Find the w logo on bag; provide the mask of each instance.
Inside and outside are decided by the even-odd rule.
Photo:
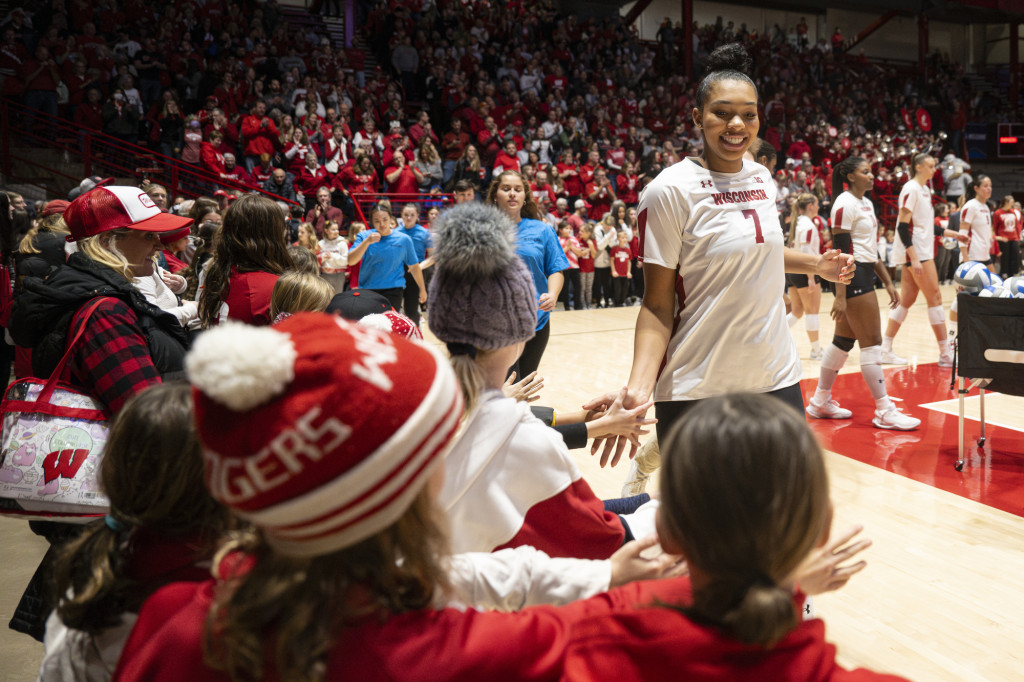
[[[89,449],[65,449],[47,454],[43,461],[44,482],[49,483],[58,478],[74,479],[89,453]]]

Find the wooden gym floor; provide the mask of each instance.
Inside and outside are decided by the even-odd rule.
[[[955,393],[949,390],[950,371],[935,367],[938,353],[922,301],[917,301],[894,344],[896,352],[914,361],[908,368],[886,368],[889,394],[902,400],[901,407],[923,421],[921,430],[907,433],[876,430],[870,424],[870,400],[859,374],[857,349],[853,350],[833,395],[855,413],[851,421],[811,421],[826,450],[836,514],[834,533],[858,522],[875,544],[863,554],[869,567],[838,592],[815,598],[815,613],[826,621],[829,639],[838,646],[842,664],[898,673],[915,680],[962,682],[1024,680],[1024,674],[1024,518],[1024,399],[987,394],[988,441],[982,450],[973,444],[978,432],[977,418],[967,420],[968,462],[962,473],[955,472],[957,426]],[[546,384],[540,403],[564,410],[577,408],[588,398],[622,386],[628,377],[636,308],[554,313],[550,343],[541,368]],[[21,682],[34,679],[43,647],[5,627],[17,600],[43,553],[46,543],[29,532],[25,523],[0,519],[0,542],[5,559],[0,565],[0,682]],[[585,476],[600,497],[617,497],[628,470],[625,461],[615,469],[601,469],[586,449],[573,452]],[[808,360],[810,346],[801,322],[792,330],[804,362],[804,402],[813,392],[819,365]],[[824,295],[821,306],[821,338],[826,344],[832,337],[831,296]],[[954,294],[953,287],[943,287],[947,311]],[[977,398],[971,398],[968,413],[976,415]]]

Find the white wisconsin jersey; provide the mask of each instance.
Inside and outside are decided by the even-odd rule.
[[[842,193],[833,204],[831,212],[832,231],[841,230],[850,231],[853,248],[853,254],[855,261],[865,263],[875,263],[878,259],[878,226],[872,202],[865,196],[858,200],[852,193],[847,191]]]
[[[934,210],[932,202],[932,192],[928,186],[924,186],[913,180],[909,180],[901,189],[898,201],[898,207],[909,209],[911,213],[910,225],[912,233],[912,243],[919,261],[930,260],[934,258]],[[898,235],[894,240],[894,259],[901,264],[906,262],[906,251]]]
[[[775,204],[776,186],[766,168],[746,159],[738,173],[710,172],[690,157],[662,171],[644,191],[639,203],[640,257],[643,262],[676,271],[675,319],[663,366],[653,395],[656,401],[699,399],[735,391],[765,392],[790,386],[801,379],[801,363],[786,321],[782,293],[785,286],[784,263],[784,237]]]
[[[991,252],[993,238],[991,212],[987,205],[975,199],[971,199],[963,206],[961,213],[960,232],[971,236],[968,251],[968,260],[977,261],[986,261],[992,257]]]
[[[801,215],[797,219],[797,223],[795,229],[795,246],[800,252],[810,254],[816,256],[820,256],[820,237],[816,225],[809,217]]]

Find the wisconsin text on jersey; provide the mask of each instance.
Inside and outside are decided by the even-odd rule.
[[[742,203],[761,200],[768,200],[769,198],[765,191],[760,189],[753,190],[744,190],[732,192],[718,193],[710,195],[714,198],[715,205],[720,205],[726,203]]]

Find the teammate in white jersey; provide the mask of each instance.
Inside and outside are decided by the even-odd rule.
[[[792,274],[787,276],[792,311],[787,316],[787,322],[791,328],[800,317],[804,316],[805,330],[811,343],[810,360],[820,361],[824,355],[819,340],[821,288],[815,276],[811,275]],[[816,195],[809,193],[804,193],[799,195],[793,205],[790,220],[790,245],[802,253],[820,255],[820,236],[812,217],[817,215],[819,204]]]
[[[817,390],[805,409],[811,417],[822,419],[846,419],[852,416],[851,411],[843,408],[831,397],[831,389],[855,342],[859,344],[861,374],[875,402],[874,425],[881,429],[910,430],[918,427],[921,420],[901,413],[888,397],[881,365],[881,326],[878,300],[874,290],[874,278],[876,273],[884,285],[893,309],[900,303],[900,296],[893,285],[884,263],[879,260],[877,250],[878,225],[872,203],[865,195],[873,186],[873,175],[866,159],[853,155],[837,165],[833,173],[833,190],[832,225],[833,244],[852,254],[856,262],[856,272],[850,285],[837,284],[835,300],[831,314],[836,324],[833,341],[824,351]],[[849,191],[840,193],[845,182]]]
[[[708,59],[709,73],[699,85],[692,117],[704,141],[702,157],[687,158],[661,172],[645,190],[639,205],[640,250],[646,283],[643,301],[636,323],[634,355],[626,402],[633,407],[655,396],[658,437],[663,442],[668,430],[695,400],[736,391],[772,393],[795,409],[804,409],[800,391],[801,363],[787,325],[782,297],[785,271],[849,281],[853,268],[853,257],[834,251],[816,256],[785,248],[783,234],[775,207],[776,189],[766,168],[742,157],[758,133],[757,91],[744,69],[750,62],[743,47],[733,43],[716,49]],[[615,394],[607,394],[590,402],[586,409],[612,403]],[[615,465],[626,443],[620,439],[611,462]],[[606,441],[602,463],[611,455],[611,441]]]
[[[939,366],[951,366],[953,359],[947,335],[941,295],[934,259],[934,238],[938,229],[935,224],[931,190],[928,186],[936,170],[936,160],[928,154],[916,154],[912,160],[914,175],[900,191],[897,236],[893,246],[893,263],[905,263],[901,286],[900,303],[890,313],[886,331],[882,339],[882,362],[886,364],[906,364],[906,360],[892,352],[892,343],[919,292],[923,293],[928,307],[928,317],[940,350]],[[957,236],[951,230],[948,236]]]
[[[986,202],[991,196],[993,189],[991,179],[984,175],[979,175],[970,185],[968,192],[973,192],[973,198],[966,203],[961,210],[960,233],[969,239],[968,244],[961,244],[962,262],[975,261],[987,264],[992,262],[991,250],[993,241],[991,212]]]

